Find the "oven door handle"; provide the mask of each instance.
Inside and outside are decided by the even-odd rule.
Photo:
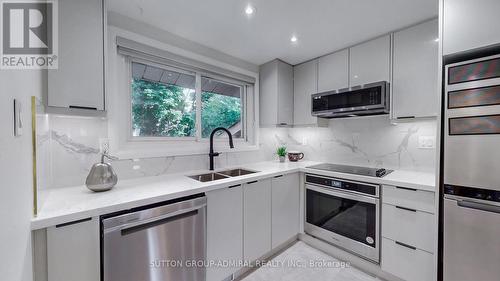
[[[379,205],[379,199],[377,198],[367,196],[359,194],[352,194],[347,192],[334,190],[330,188],[327,188],[310,185],[306,185],[306,188],[311,190],[329,195],[346,199],[367,203]]]

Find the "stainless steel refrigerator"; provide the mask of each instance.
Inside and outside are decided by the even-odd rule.
[[[445,59],[444,82],[442,173],[442,244],[442,269],[444,281],[462,281],[481,280],[496,281],[500,280],[500,52],[494,55],[498,48],[493,48]]]

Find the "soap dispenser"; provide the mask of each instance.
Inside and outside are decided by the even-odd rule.
[[[110,163],[105,163],[105,158],[112,160],[117,160],[118,158],[110,156],[110,155],[103,153],[101,157],[101,162],[93,165],[91,169],[89,174],[86,179],[86,184],[87,188],[95,192],[100,192],[107,191],[111,189],[116,185],[118,180],[117,176],[112,167]]]

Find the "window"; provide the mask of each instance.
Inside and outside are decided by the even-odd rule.
[[[139,61],[132,61],[131,97],[131,134],[133,138],[194,138],[199,139],[208,138],[213,130],[218,127],[223,127],[229,130],[234,138],[245,139],[245,98],[247,86],[242,82],[231,79],[213,78],[194,71],[187,71],[168,66],[155,65]],[[221,131],[215,136],[225,136]],[[198,92],[196,85],[200,85]]]
[[[223,127],[229,130],[234,137],[241,138],[243,129],[242,120],[243,111],[242,108],[242,87],[230,84],[204,77],[202,77],[202,90],[201,99],[202,103],[201,114],[201,134],[203,138],[208,138],[213,130],[218,127]],[[223,133],[220,131],[219,135]]]
[[[135,137],[195,137],[195,132],[196,95],[195,92],[195,75],[160,68],[134,62],[132,65],[132,136]]]

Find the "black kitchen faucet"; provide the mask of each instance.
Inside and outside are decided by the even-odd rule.
[[[217,131],[224,131],[228,134],[229,138],[229,144],[231,149],[233,149],[234,148],[232,135],[230,131],[228,129],[221,127],[217,127],[219,128],[214,129],[211,134],[210,137],[210,150],[209,154],[210,160],[210,170],[214,170],[214,157],[218,156],[221,154],[218,152],[214,152],[213,148],[213,144],[214,136]]]

